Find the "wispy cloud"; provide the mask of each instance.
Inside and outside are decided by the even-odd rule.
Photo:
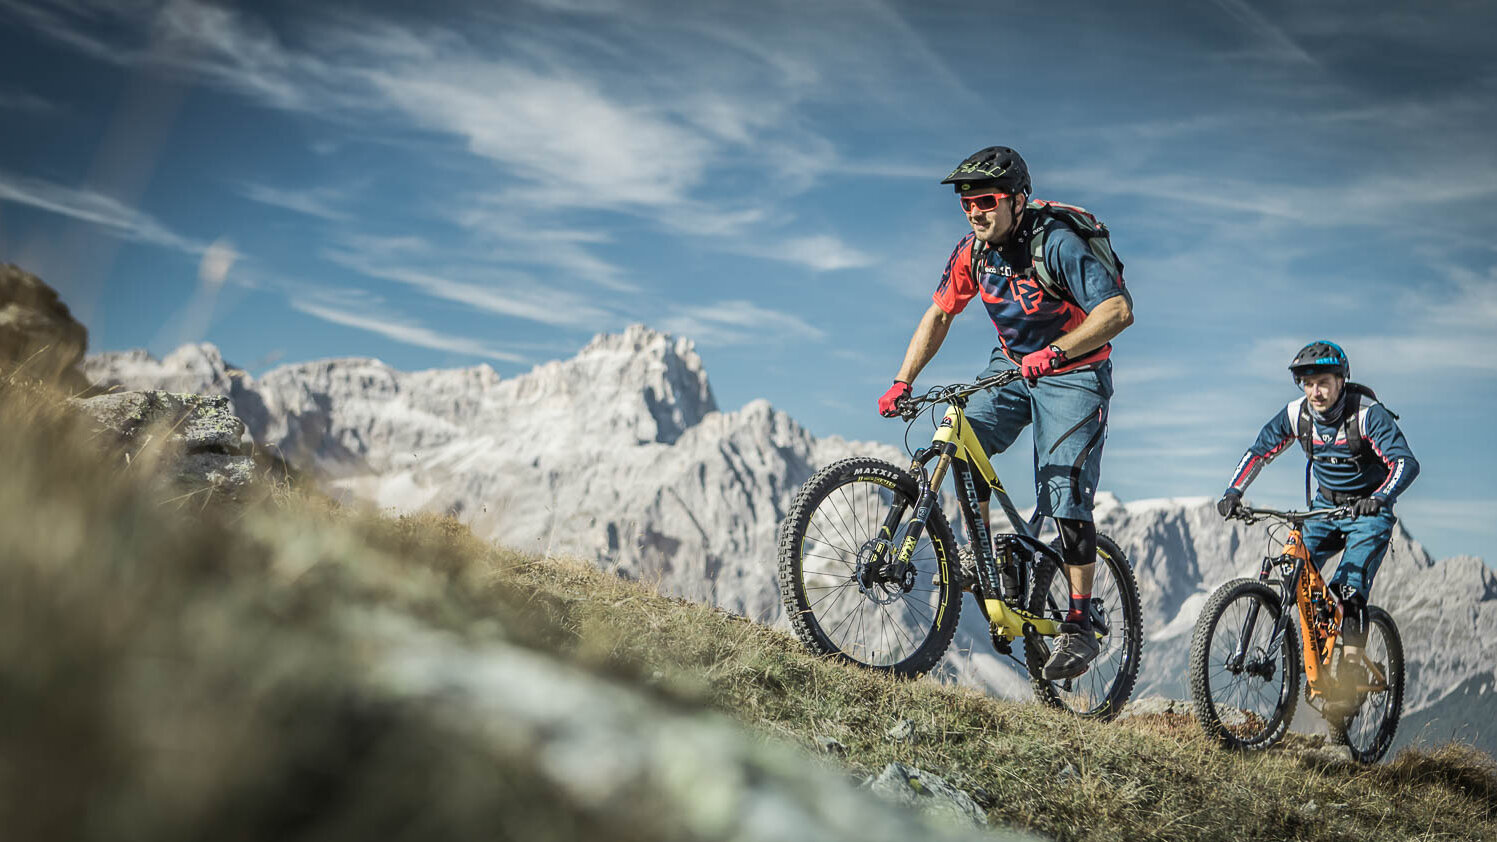
[[[434,297],[463,304],[486,312],[550,325],[595,331],[614,322],[613,314],[592,304],[589,299],[570,291],[523,276],[504,277],[497,271],[473,270],[477,274],[490,276],[492,280],[485,282],[461,281],[429,270],[374,263],[359,255],[329,249],[323,253],[328,260],[368,276],[402,284]]]
[[[0,111],[4,111],[28,113],[33,115],[54,113],[61,110],[60,106],[53,102],[38,96],[23,91],[13,90],[0,90]]]
[[[92,190],[72,188],[41,180],[0,172],[0,202],[12,202],[96,225],[123,239],[160,246],[191,254],[201,253],[207,245],[176,233],[150,215],[128,206],[114,198]]]
[[[823,331],[795,315],[765,308],[745,300],[729,300],[707,305],[677,308],[661,325],[662,329],[677,335],[687,336],[704,345],[728,345],[749,344],[780,340],[821,341],[825,336]]]
[[[893,97],[901,71],[913,68],[956,91],[964,84],[889,4],[856,0],[807,11],[798,4],[768,4],[749,28],[707,15],[682,14],[666,5],[585,4],[595,19],[585,31],[569,26],[536,29],[477,14],[468,30],[432,25],[418,30],[370,15],[327,14],[297,27],[273,29],[245,10],[187,0],[125,7],[99,0],[44,0],[35,6],[0,0],[0,6],[46,34],[100,58],[123,64],[165,67],[278,108],[327,116],[394,115],[419,128],[459,139],[471,154],[494,168],[474,192],[519,191],[532,210],[575,215],[606,209],[637,215],[677,233],[732,233],[736,242],[819,270],[864,265],[850,250],[829,251],[813,240],[780,243],[772,227],[785,219],[781,203],[811,186],[837,163],[837,150],[798,110],[826,85]],[[336,211],[317,198],[257,186],[250,199],[332,219]],[[563,254],[571,270],[607,285],[621,279],[614,269],[575,251]],[[727,175],[739,181],[730,212],[698,195],[707,183]],[[828,42],[817,34],[823,19],[857,35]],[[86,34],[106,28],[135,33],[124,41]],[[766,26],[776,15],[802,22],[794,28]],[[540,3],[538,13],[574,14],[552,4]],[[578,39],[592,39],[596,49],[578,50]]]
[[[241,195],[255,202],[331,221],[346,221],[352,218],[350,214],[336,207],[344,198],[341,191],[323,188],[304,190],[293,190],[246,182],[237,187]]]
[[[870,266],[876,261],[866,248],[854,248],[831,234],[806,237],[795,237],[774,245],[767,251],[760,252],[760,256],[805,266],[817,271],[829,271]]]
[[[1258,39],[1267,49],[1270,55],[1309,65],[1317,65],[1315,59],[1303,48],[1282,28],[1276,25],[1244,0],[1213,0],[1214,4],[1220,8]]]
[[[326,298],[292,298],[290,304],[294,309],[328,322],[371,332],[403,344],[513,363],[528,362],[523,356],[494,348],[478,340],[453,335],[449,332],[435,330],[413,321],[382,312],[367,303]]]

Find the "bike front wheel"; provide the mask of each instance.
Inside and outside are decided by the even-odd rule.
[[[1092,616],[1094,625],[1104,634],[1099,640],[1100,653],[1084,673],[1074,678],[1054,681],[1043,678],[1042,669],[1049,654],[1042,646],[1026,645],[1026,665],[1036,697],[1044,703],[1088,717],[1110,720],[1119,714],[1132,693],[1138,673],[1143,640],[1140,601],[1132,569],[1121,549],[1106,535],[1098,534],[1092,593]],[[1068,578],[1053,558],[1042,557],[1036,566],[1027,606],[1031,614],[1058,621],[1063,620],[1068,610],[1071,591]]]
[[[915,677],[933,668],[951,644],[960,609],[961,592],[957,582],[954,536],[941,510],[933,508],[905,564],[898,560],[908,541],[919,486],[910,474],[885,461],[851,457],[823,468],[800,488],[780,529],[778,575],[781,597],[795,633],[814,652],[862,666]]]
[[[1229,748],[1253,750],[1268,748],[1282,739],[1291,723],[1297,701],[1300,678],[1300,648],[1295,625],[1286,622],[1283,637],[1275,643],[1274,634],[1283,606],[1275,590],[1254,579],[1242,578],[1223,584],[1209,599],[1195,623],[1190,654],[1190,685],[1195,715],[1207,735]]]
[[[1360,763],[1374,763],[1381,759],[1391,746],[1401,714],[1404,686],[1404,657],[1400,634],[1390,615],[1378,606],[1368,606],[1368,637],[1364,653],[1369,671],[1369,684],[1358,691],[1366,694],[1355,712],[1343,721],[1330,723],[1331,741],[1346,745]]]

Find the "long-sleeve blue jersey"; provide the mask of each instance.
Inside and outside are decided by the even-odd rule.
[[[1419,474],[1419,465],[1391,413],[1379,403],[1367,401],[1359,408],[1361,436],[1371,451],[1367,458],[1353,462],[1342,423],[1323,424],[1312,419],[1313,431],[1311,442],[1315,456],[1337,457],[1332,461],[1313,461],[1313,474],[1321,488],[1338,493],[1380,497],[1390,506]],[[1263,428],[1236,468],[1228,490],[1244,491],[1262,469],[1286,448],[1296,443],[1302,403],[1307,399],[1301,397],[1291,402],[1277,413]]]

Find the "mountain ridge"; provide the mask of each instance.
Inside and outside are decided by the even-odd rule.
[[[599,334],[572,359],[548,362],[516,377],[501,378],[489,365],[402,373],[375,359],[348,358],[281,365],[255,378],[227,364],[212,345],[183,346],[159,361],[139,352],[111,352],[88,357],[84,371],[101,384],[227,394],[258,444],[276,449],[289,463],[318,475],[330,490],[402,511],[428,510],[457,515],[481,536],[525,551],[577,554],[625,577],[649,581],[671,594],[714,604],[765,623],[781,620],[773,567],[776,529],[797,487],[819,467],[846,456],[870,455],[903,465],[908,457],[888,445],[816,437],[763,399],[727,413],[719,410],[700,357],[691,342],[635,324],[619,334]],[[1254,575],[1270,546],[1264,527],[1222,522],[1208,497],[1159,498],[1125,503],[1103,491],[1095,511],[1100,528],[1120,543],[1136,567],[1146,622],[1146,644],[1137,698],[1152,692],[1185,698],[1184,669],[1194,617],[1215,585],[1235,576]],[[1374,591],[1374,602],[1389,607],[1403,631],[1411,662],[1405,736],[1434,726],[1416,716],[1422,710],[1491,710],[1497,642],[1497,574],[1473,556],[1436,561],[1400,525]],[[990,651],[978,612],[969,608],[941,675],[1009,697],[1025,695],[1025,681]],[[1497,734],[1473,740],[1493,751]],[[1446,699],[1463,687],[1464,703]]]

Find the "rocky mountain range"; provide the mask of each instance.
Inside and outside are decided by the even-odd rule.
[[[388,509],[448,511],[469,523],[477,534],[517,549],[580,555],[624,576],[650,581],[663,590],[773,624],[781,615],[774,575],[776,530],[797,487],[820,466],[849,455],[872,455],[902,464],[908,458],[887,445],[818,438],[761,399],[732,412],[720,412],[700,358],[689,341],[634,325],[620,334],[598,336],[575,356],[506,380],[487,366],[403,373],[373,359],[341,359],[284,365],[255,378],[227,364],[212,344],[186,345],[159,361],[141,351],[103,353],[86,358],[83,372],[98,385],[228,396],[254,444],[319,477],[327,489]],[[1497,576],[1480,558],[1434,559],[1401,528],[1378,578],[1374,601],[1389,608],[1400,626],[1410,667],[1400,743],[1457,738],[1496,750]],[[1269,544],[1265,527],[1223,523],[1205,498],[1123,502],[1103,493],[1096,508],[1100,529],[1114,537],[1136,565],[1148,635],[1137,697],[1155,693],[1185,699],[1186,659],[1192,626],[1211,589],[1232,576],[1255,574]],[[969,609],[944,675],[1009,697],[1027,694],[1027,682],[989,650],[978,612]]]

